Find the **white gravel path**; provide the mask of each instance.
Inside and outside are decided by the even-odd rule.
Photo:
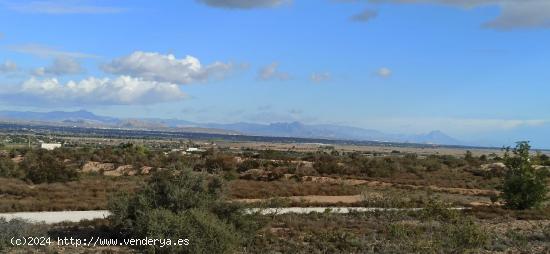
[[[64,222],[78,222],[84,220],[102,219],[107,218],[110,214],[110,212],[106,210],[97,210],[93,211],[73,211],[51,212],[29,212],[7,213],[0,213],[0,218],[4,218],[8,221],[15,218],[27,220],[31,222],[43,222],[49,224]],[[292,213],[299,214],[306,214],[314,212],[319,213],[332,213],[345,214],[353,212],[379,212],[402,211],[418,211],[423,208],[378,208],[356,207],[289,207],[287,208],[250,208],[245,211],[249,214],[258,213],[265,215],[276,215]],[[450,208],[454,210],[463,210],[468,208]]]
[[[64,221],[73,222],[78,222],[84,220],[90,220],[102,218],[105,218],[110,215],[110,212],[106,210],[96,210],[94,211],[72,211],[50,212],[28,212],[6,213],[0,213],[0,218],[4,218],[8,221],[15,218],[27,220],[31,222],[43,222],[49,224],[59,223]]]

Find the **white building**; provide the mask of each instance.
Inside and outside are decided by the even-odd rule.
[[[41,148],[44,149],[49,150],[53,150],[57,148],[61,148],[62,146],[62,144],[56,143],[41,143]]]
[[[205,150],[203,149],[192,147],[191,147],[187,149],[186,152],[193,153],[193,152],[198,153],[205,152]]]

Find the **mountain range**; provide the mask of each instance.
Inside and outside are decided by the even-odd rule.
[[[410,143],[454,145],[464,145],[464,144],[440,131],[434,131],[424,134],[409,135],[405,134],[390,134],[375,130],[346,126],[326,124],[304,124],[300,122],[284,122],[265,124],[239,122],[230,124],[214,123],[199,123],[177,119],[144,118],[140,119],[100,116],[88,111],[81,110],[70,112],[60,111],[44,112],[0,111],[0,121],[35,123],[72,126],[85,127],[116,128],[155,130],[163,130],[235,135],[249,135],[283,137],[318,138],[347,140],[401,142]]]

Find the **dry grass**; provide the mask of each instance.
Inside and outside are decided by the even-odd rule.
[[[353,195],[357,195],[361,193],[362,189],[361,187],[342,184],[328,183],[304,182],[298,182],[290,180],[273,181],[269,182],[246,180],[237,180],[229,182],[229,197],[238,199],[249,198],[260,198],[283,197],[298,196],[321,195],[326,196]]]
[[[118,191],[132,191],[143,182],[143,178],[134,177],[109,178],[92,176],[83,178],[77,181],[62,183],[31,185],[21,180],[0,178],[0,212],[35,211],[51,211],[74,210],[91,210],[106,209],[108,196]]]
[[[118,191],[134,191],[146,178],[138,176],[130,177],[117,177],[87,176],[78,181],[59,183],[32,185],[20,180],[0,178],[0,212],[37,211],[84,210],[106,209],[109,196]],[[333,196],[340,196],[344,199],[348,196],[356,196],[366,192],[380,197],[391,198],[405,198],[415,200],[422,200],[435,193],[441,199],[459,205],[467,205],[473,202],[489,202],[488,198],[481,196],[435,191],[424,188],[406,188],[400,184],[388,185],[352,185],[341,182],[304,182],[289,180],[269,181],[271,182],[248,180],[235,180],[228,182],[227,196],[231,199],[264,199],[278,197],[294,197],[291,204],[298,205],[305,205],[320,204],[332,206],[345,203],[351,205],[346,201],[338,202],[339,198]],[[326,200],[318,200],[314,202],[304,201],[298,196],[330,196],[334,202],[326,202]],[[354,205],[364,205],[364,202],[358,202]]]
[[[492,178],[485,178],[481,176],[476,176],[469,172],[463,169],[444,169],[436,171],[428,172],[423,171],[415,173],[407,172],[397,172],[390,177],[380,178],[371,178],[369,179],[399,184],[418,185],[431,185],[440,187],[451,188],[486,189],[493,189],[500,184],[500,179],[496,177]]]
[[[489,219],[482,219],[469,217],[462,214],[456,214],[456,218],[450,220],[445,217],[438,219],[433,213],[431,218],[422,218],[421,214],[401,213],[360,213],[344,215],[340,214],[319,214],[299,215],[291,214],[274,217],[269,225],[262,233],[255,243],[252,253],[268,252],[287,253],[548,253],[550,249],[550,239],[545,232],[550,228],[550,220],[536,220],[524,221],[511,218]]]
[[[472,207],[472,209],[467,211],[470,214],[479,218],[484,219],[507,220],[513,219],[516,220],[550,220],[550,206],[545,207],[537,209],[525,210],[511,210],[505,209],[501,207],[492,206],[486,207],[481,206],[477,207]]]

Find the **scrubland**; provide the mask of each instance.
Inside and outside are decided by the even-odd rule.
[[[246,147],[205,147],[206,152],[184,153],[180,150],[154,148],[128,143],[93,148],[65,148],[52,151],[22,148],[11,148],[0,152],[0,212],[83,210],[113,210],[113,202],[119,195],[154,195],[146,191],[155,183],[157,175],[199,174],[206,183],[218,178],[215,195],[207,199],[226,208],[214,208],[207,204],[199,205],[194,204],[176,209],[169,205],[158,211],[149,207],[157,220],[200,225],[209,221],[220,221],[218,225],[208,224],[212,229],[209,234],[197,233],[199,238],[216,237],[232,243],[220,243],[224,248],[209,250],[213,253],[527,253],[550,253],[550,209],[547,201],[534,208],[518,210],[508,209],[501,197],[503,180],[507,170],[503,153],[481,153],[477,151],[442,155],[437,153],[416,152],[410,148],[400,150],[396,148],[386,151],[353,151],[324,146],[306,150],[292,149],[276,150]],[[141,237],[146,235],[142,229],[131,229],[112,219],[53,225],[35,225],[22,222],[1,222],[4,229],[0,235],[15,234],[18,228],[39,234],[55,236],[64,235],[103,236],[122,238],[130,234]],[[419,211],[380,212],[341,214],[291,214],[272,216],[235,217],[234,212],[247,207],[280,207],[284,206],[338,207],[343,206],[400,208],[423,208]],[[187,253],[192,249],[145,249],[121,247],[80,248],[81,253],[139,253],[147,251],[153,253]],[[77,249],[52,247],[37,249],[10,248],[1,240],[0,248],[9,252],[27,251],[59,253],[73,253]],[[533,165],[540,171],[548,170],[550,159],[544,153],[530,154]],[[173,232],[199,232],[195,227],[182,227]],[[166,185],[181,192],[190,186],[185,185]],[[462,207],[466,210],[448,210],[452,207]],[[122,228],[129,230],[126,235],[120,233]],[[239,235],[239,239],[232,239],[233,234]],[[198,188],[195,192],[209,191]],[[253,228],[244,225],[260,225]]]

